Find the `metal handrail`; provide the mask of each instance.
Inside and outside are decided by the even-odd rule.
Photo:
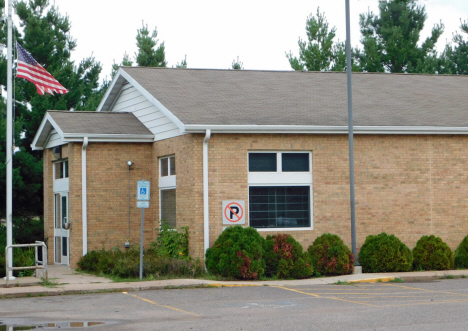
[[[6,246],[5,254],[6,258],[6,285],[9,286],[10,275],[10,271],[17,270],[24,270],[35,269],[37,277],[37,269],[43,270],[43,277],[46,281],[48,280],[47,263],[47,245],[43,242],[37,241],[33,244],[18,244],[10,245]],[[8,254],[9,250],[15,247],[35,247],[35,266],[19,267],[9,267]],[[38,254],[37,247],[43,247],[42,256],[42,261],[38,261]]]

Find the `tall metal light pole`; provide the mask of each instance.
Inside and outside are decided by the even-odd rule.
[[[352,72],[351,49],[350,19],[350,7],[349,0],[346,0],[346,42],[347,64],[347,80],[348,102],[348,125],[349,147],[349,158],[350,180],[350,194],[351,216],[351,230],[352,248],[352,252],[355,258],[355,265],[358,266],[356,243],[355,197],[354,168],[354,157],[353,134],[353,120],[352,97]]]
[[[6,125],[7,129],[6,138],[6,195],[6,214],[7,236],[7,246],[12,245],[12,181],[13,145],[12,141],[13,135],[12,101],[13,94],[12,73],[12,50],[13,46],[12,37],[12,0],[8,0],[8,14],[6,18],[7,20],[8,33],[7,38],[7,121]],[[13,256],[11,248],[8,252],[8,267],[13,267]],[[13,276],[12,271],[9,271],[9,279],[15,279]]]

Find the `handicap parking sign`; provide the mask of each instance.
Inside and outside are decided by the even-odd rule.
[[[138,181],[137,184],[137,200],[149,200],[150,196],[150,182],[148,181]]]

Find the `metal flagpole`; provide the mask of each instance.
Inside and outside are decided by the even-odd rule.
[[[348,124],[349,146],[349,158],[350,180],[350,194],[351,216],[351,230],[352,248],[352,252],[355,258],[355,265],[359,267],[359,263],[357,259],[356,238],[355,202],[354,163],[353,129],[353,120],[352,97],[352,71],[350,31],[350,7],[349,0],[346,0],[346,42],[347,64],[347,79],[348,101]]]
[[[7,246],[12,245],[12,187],[13,149],[12,136],[13,128],[12,107],[13,103],[12,96],[13,98],[12,69],[12,50],[13,46],[12,37],[12,0],[8,0],[8,9],[7,24],[8,28],[7,43],[7,119],[6,150],[6,185],[7,189],[6,196],[7,197],[6,206],[7,242]],[[13,267],[13,259],[12,248],[8,252],[8,267]],[[15,279],[13,276],[12,271],[9,271],[9,279]]]

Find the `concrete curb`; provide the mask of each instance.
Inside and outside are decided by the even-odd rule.
[[[353,284],[364,283],[389,282],[399,278],[405,282],[430,281],[442,279],[468,278],[468,270],[454,270],[434,271],[367,274],[356,274],[328,277],[294,280],[250,281],[217,281],[194,279],[175,279],[134,282],[113,283],[109,279],[88,275],[74,273],[68,268],[63,267],[55,269],[54,277],[48,279],[54,279],[58,284],[53,287],[44,287],[39,284],[40,280],[34,278],[28,279],[20,279],[7,288],[0,285],[0,299],[45,296],[52,296],[120,292],[131,292],[170,289],[195,288],[226,287],[275,286],[308,286],[347,283]]]

